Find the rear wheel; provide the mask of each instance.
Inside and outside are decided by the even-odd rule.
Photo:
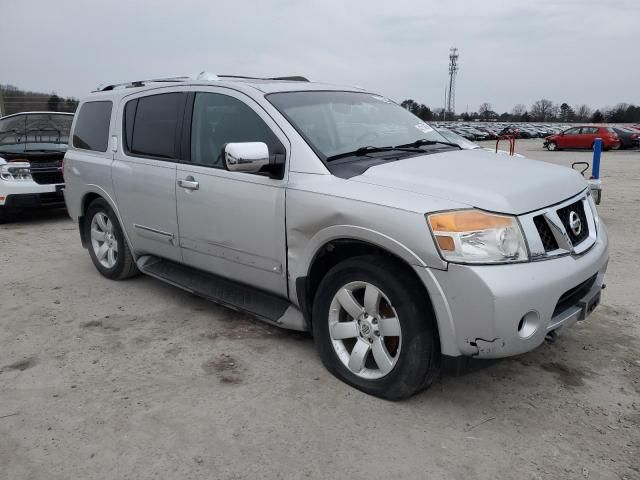
[[[548,142],[546,146],[548,151],[555,151],[557,150],[557,146],[556,142],[550,141],[552,142]]]
[[[2,206],[0,206],[0,224],[3,224],[7,222],[8,218],[7,212],[6,211],[6,207]]]
[[[395,262],[383,257],[374,255],[358,257],[342,262],[329,271],[318,287],[313,309],[313,333],[320,356],[325,366],[338,378],[366,393],[388,399],[401,399],[412,395],[428,387],[439,374],[439,342],[432,311],[425,293],[411,273]]]
[[[102,199],[96,199],[90,205],[85,216],[86,220],[84,225],[85,231],[85,236],[89,241],[89,252],[94,265],[102,275],[110,279],[121,280],[137,274],[138,270],[132,255],[126,242],[122,230],[115,214],[107,202]]]

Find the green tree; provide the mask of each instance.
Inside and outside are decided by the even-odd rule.
[[[604,120],[604,116],[600,110],[598,108],[593,114],[590,119],[592,123],[602,123]]]
[[[575,114],[572,108],[565,102],[563,103],[562,103],[559,109],[560,112],[559,119],[564,122],[571,122],[575,120]]]
[[[50,111],[59,111],[61,99],[57,94],[53,93],[49,98],[47,102],[47,109]]]

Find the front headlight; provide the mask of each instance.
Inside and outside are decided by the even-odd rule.
[[[443,258],[448,261],[462,263],[500,263],[526,261],[528,257],[526,244],[518,222],[514,216],[499,215],[476,210],[463,210],[426,215],[437,246]]]
[[[28,181],[32,180],[30,168],[30,164],[27,162],[13,162],[1,165],[0,166],[0,179],[7,181]]]

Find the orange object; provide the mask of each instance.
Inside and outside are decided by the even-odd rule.
[[[460,232],[484,230],[511,225],[512,219],[508,217],[485,213],[477,210],[470,210],[466,211],[461,211],[437,214],[429,216],[429,222],[434,233],[443,232]]]

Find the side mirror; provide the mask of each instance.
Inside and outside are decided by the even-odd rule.
[[[260,172],[264,167],[270,164],[268,146],[262,142],[244,142],[242,143],[227,143],[224,148],[224,156],[226,168],[230,171],[253,173]]]

